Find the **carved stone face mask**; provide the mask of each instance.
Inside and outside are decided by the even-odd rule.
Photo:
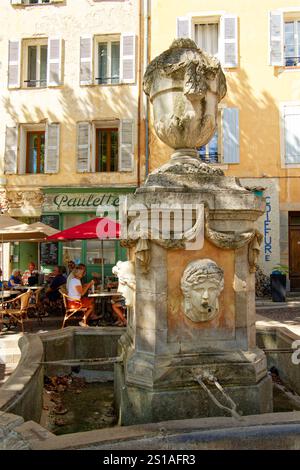
[[[211,260],[206,259],[191,262],[185,270],[181,282],[181,287],[184,295],[183,304],[184,313],[191,321],[198,322],[209,321],[216,317],[219,311],[219,303],[218,298],[224,286],[224,282],[223,271]]]
[[[220,283],[215,280],[208,280],[204,283],[199,285],[192,288],[189,294],[189,306],[185,314],[193,321],[206,321],[210,320],[215,317],[219,310],[218,296],[220,292]]]

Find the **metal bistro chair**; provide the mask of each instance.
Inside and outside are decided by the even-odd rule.
[[[5,322],[4,317],[7,316],[9,317],[9,324],[16,322],[21,324],[23,334],[24,332],[24,327],[23,320],[27,318],[27,314],[28,310],[29,302],[32,292],[33,291],[29,290],[28,291],[18,296],[13,299],[6,301],[1,304],[1,308],[0,312],[2,317],[2,326]],[[19,303],[18,307],[15,303]]]
[[[69,296],[61,289],[59,289],[59,291],[62,295],[65,309],[65,313],[63,321],[62,328],[63,329],[65,325],[65,322],[68,320],[77,313],[80,312],[85,313],[87,310],[87,308],[82,306],[82,302],[80,300],[73,298]],[[74,307],[70,308],[68,305],[68,300],[78,303],[78,307]]]

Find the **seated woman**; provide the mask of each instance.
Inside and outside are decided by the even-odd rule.
[[[21,285],[22,281],[21,273],[19,269],[14,269],[12,272],[12,274],[9,279],[8,283],[8,287],[11,288],[18,287],[16,286]]]
[[[118,318],[118,320],[115,324],[118,326],[127,326],[127,321],[124,315],[126,311],[126,308],[125,301],[124,297],[120,296],[119,298],[111,300],[112,305],[112,309]]]
[[[78,266],[73,271],[73,278],[70,279],[67,287],[68,291],[68,296],[72,298],[68,302],[68,308],[78,308],[81,303],[81,307],[87,308],[82,320],[79,324],[81,326],[86,327],[88,326],[87,322],[89,318],[92,319],[98,319],[95,313],[94,308],[94,304],[93,300],[86,297],[83,297],[88,290],[94,284],[93,280],[86,284],[82,286],[81,280],[85,274],[85,268]]]

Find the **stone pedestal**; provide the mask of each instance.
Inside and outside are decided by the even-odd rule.
[[[148,272],[144,272],[144,265],[136,258],[134,247],[130,251],[136,270],[136,297],[135,310],[130,312],[128,331],[121,339],[119,347],[124,359],[123,364],[116,367],[116,393],[120,423],[124,425],[170,419],[223,415],[223,411],[218,408],[196,381],[196,375],[209,373],[215,376],[226,391],[237,404],[237,410],[243,414],[254,414],[272,411],[272,390],[271,381],[267,374],[265,354],[256,347],[255,316],[255,278],[251,264],[252,243],[256,235],[253,223],[264,210],[264,200],[255,196],[252,192],[242,188],[235,179],[217,175],[202,174],[200,168],[193,175],[187,174],[175,175],[171,187],[165,187],[166,181],[172,179],[169,167],[148,177],[146,185],[138,190],[135,196],[128,196],[128,206],[138,203],[148,207],[166,200],[171,208],[179,204],[206,204],[206,226],[204,246],[201,250],[190,250],[161,246],[154,240],[149,241],[151,261]],[[193,322],[185,315],[181,285],[182,274],[192,261],[207,258],[215,262],[224,272],[224,288],[219,297],[219,312],[211,321]],[[220,393],[212,388],[213,393],[224,403]]]
[[[193,249],[187,242],[192,240],[194,231],[185,230],[180,241],[170,232],[169,238],[156,236],[152,226],[139,235],[139,240],[134,232],[125,237],[136,276],[136,297],[129,312],[127,333],[120,339],[119,352],[123,357],[123,363],[116,366],[115,389],[120,423],[125,425],[146,422],[222,415],[225,410],[215,405],[210,392],[223,404],[229,406],[215,384],[220,385],[236,404],[238,413],[254,414],[272,411],[272,393],[271,380],[268,376],[265,355],[256,346],[255,323],[255,286],[254,271],[262,236],[254,227],[254,223],[264,210],[264,200],[242,186],[235,178],[225,177],[223,172],[200,161],[196,148],[207,144],[216,130],[218,103],[226,94],[226,81],[219,62],[202,51],[189,39],[178,39],[165,51],[150,63],[144,77],[144,90],[153,105],[154,127],[159,138],[175,150],[169,162],[149,175],[144,185],[132,196],[127,196],[127,207],[145,207],[150,213],[153,207],[160,208],[162,204],[168,208],[204,207],[205,240],[203,246]],[[233,152],[237,145],[229,132],[226,143]],[[196,227],[201,226],[200,219],[191,211],[190,219]],[[128,282],[119,277],[120,284]]]

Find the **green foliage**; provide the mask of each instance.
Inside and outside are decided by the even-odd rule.
[[[277,265],[273,267],[272,271],[273,273],[276,272],[280,272],[280,274],[285,274],[286,276],[289,272],[289,267],[286,265],[281,264],[277,264]]]

